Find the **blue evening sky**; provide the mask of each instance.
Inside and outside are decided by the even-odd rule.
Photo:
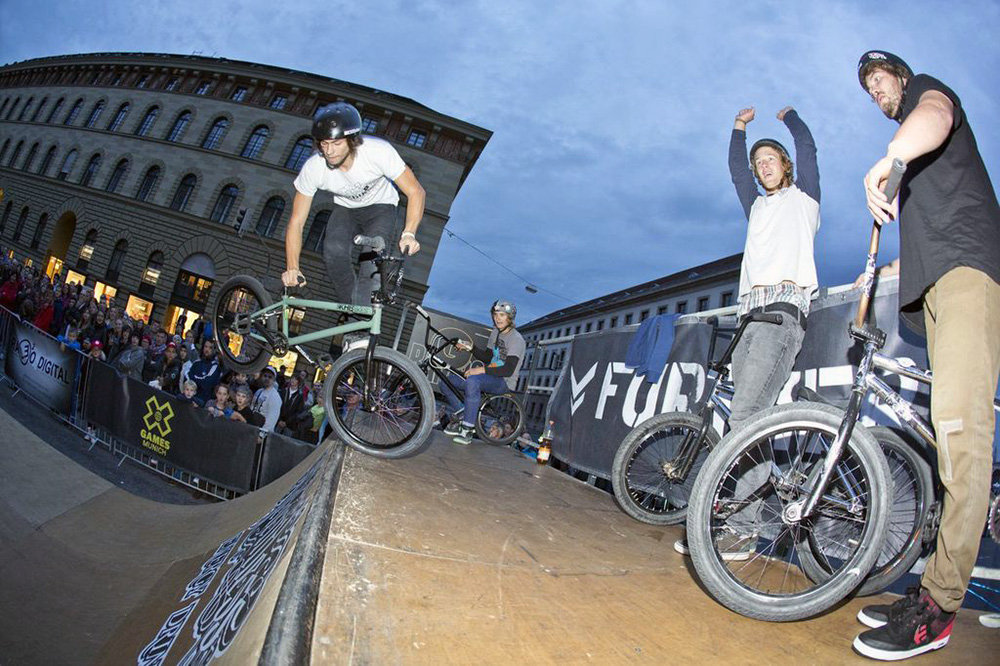
[[[855,76],[858,55],[872,47],[902,55],[916,71],[938,76],[961,96],[994,183],[1000,168],[1000,135],[995,126],[1000,100],[1000,4],[992,0],[942,3],[922,0],[870,2],[687,2],[610,0],[573,2],[430,0],[349,2],[159,1],[0,0],[0,62],[8,63],[42,56],[91,52],[136,51],[213,55],[315,72],[410,97],[434,109],[492,130],[495,134],[453,205],[448,227],[543,289],[528,295],[522,282],[454,239],[443,239],[431,277],[427,305],[483,321],[490,302],[499,297],[517,301],[521,323],[569,304],[576,302],[742,251],[745,223],[727,172],[727,146],[734,115],[742,106],[757,106],[758,118],[749,128],[750,141],[769,135],[791,145],[786,129],[773,116],[786,103],[798,109],[817,139],[823,196],[821,228],[816,247],[821,284],[849,283],[863,266],[870,226],[860,179],[882,153],[895,128],[864,95]],[[883,258],[896,256],[896,232],[884,233]]]

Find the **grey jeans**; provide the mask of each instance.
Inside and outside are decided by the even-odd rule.
[[[805,331],[795,317],[783,313],[781,325],[763,322],[751,322],[746,328],[743,336],[734,351],[732,360],[735,392],[732,402],[729,422],[730,432],[734,432],[743,426],[747,420],[759,411],[774,405],[783,386],[787,382],[803,342]],[[745,498],[756,492],[769,479],[770,463],[767,459],[752,461],[745,459],[740,461],[735,498]],[[759,499],[732,516],[728,524],[737,532],[746,535],[754,531],[753,526],[763,505]]]
[[[334,206],[326,227],[323,254],[329,278],[333,287],[335,299],[339,302],[360,305],[371,305],[371,294],[378,286],[373,275],[375,269],[373,261],[365,261],[355,270],[352,259],[357,251],[352,241],[356,235],[383,236],[387,248],[391,249],[396,239],[396,206],[385,204],[376,204],[352,209],[337,205]]]

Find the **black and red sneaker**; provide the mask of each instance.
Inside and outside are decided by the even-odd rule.
[[[884,626],[866,631],[857,636],[853,644],[854,649],[860,654],[877,660],[892,661],[905,659],[943,647],[948,643],[956,614],[944,612],[924,589],[917,595],[908,595],[894,604]]]
[[[900,614],[920,596],[922,589],[918,585],[907,589],[905,596],[898,599],[893,604],[874,604],[863,607],[858,613],[857,620],[869,628],[879,628],[888,623],[891,618]]]

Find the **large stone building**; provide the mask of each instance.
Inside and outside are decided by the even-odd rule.
[[[528,347],[518,389],[525,392],[524,402],[529,428],[534,433],[543,429],[546,406],[568,356],[572,340],[576,337],[626,327],[633,330],[650,316],[666,314],[692,314],[712,311],[735,312],[738,295],[740,268],[743,254],[739,253],[586,301],[548,314],[519,327]]]
[[[135,316],[154,318],[171,328],[183,311],[189,324],[212,307],[216,288],[233,274],[279,275],[284,268],[283,238],[294,195],[293,178],[313,149],[309,134],[314,113],[329,102],[347,100],[361,111],[365,133],[391,141],[427,191],[426,210],[418,235],[423,250],[406,265],[405,296],[420,303],[426,291],[432,264],[453,201],[490,137],[492,132],[436,112],[408,98],[324,76],[260,64],[216,58],[145,53],[105,53],[48,57],[5,65],[0,72],[0,245],[12,256],[93,287],[98,296],[113,296]],[[314,298],[330,294],[320,251],[333,200],[327,192],[316,196],[305,230],[302,268],[312,284]],[[313,329],[332,325],[332,317],[312,313],[292,326]],[[399,313],[389,313],[385,327],[391,342]],[[403,222],[404,200],[399,207],[399,229]],[[242,219],[242,235],[233,228]]]

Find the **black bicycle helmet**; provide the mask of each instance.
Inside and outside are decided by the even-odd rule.
[[[337,102],[323,108],[314,118],[311,135],[316,142],[339,139],[360,133],[362,126],[361,116],[355,107],[345,102]]]
[[[516,306],[511,302],[503,300],[496,300],[491,307],[491,314],[497,312],[502,312],[508,314],[513,320],[516,316]]]
[[[869,92],[865,82],[867,75],[874,66],[880,65],[887,66],[887,69],[907,78],[913,78],[913,72],[906,62],[899,57],[889,52],[877,50],[872,50],[863,54],[859,60],[858,65],[858,76],[860,84],[867,94]]]
[[[766,146],[774,148],[786,158],[790,163],[791,161],[790,153],[781,143],[776,140],[768,138],[764,138],[755,142],[750,149],[749,156],[752,164],[756,151],[760,148]]]

